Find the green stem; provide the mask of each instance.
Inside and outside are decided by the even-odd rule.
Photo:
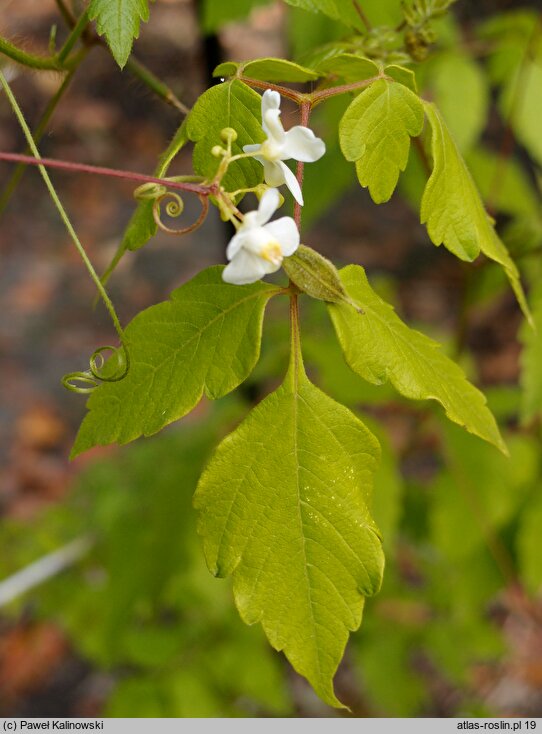
[[[49,122],[64,94],[69,86],[78,67],[76,65],[65,77],[54,96],[50,100],[41,117],[36,128],[33,132],[33,138],[36,144],[39,143],[47,127]],[[19,164],[15,169],[10,179],[0,197],[0,216],[4,211],[9,201],[26,170],[27,166],[24,164]],[[24,152],[28,155],[31,151],[28,146]]]
[[[58,60],[56,56],[45,57],[28,53],[17,47],[5,39],[0,38],[0,53],[2,53],[16,62],[33,69],[46,70],[61,71],[65,70],[66,66]]]
[[[180,101],[171,89],[143,64],[133,56],[130,56],[126,65],[126,69],[148,87],[152,91],[169,104],[175,107],[185,115],[189,115],[190,109]]]
[[[301,344],[299,322],[299,314],[298,295],[294,292],[290,292],[290,327],[291,331],[290,338],[290,362],[288,371],[288,375],[294,388],[294,392],[297,393],[297,386],[300,375],[304,374],[304,368],[301,348]]]
[[[120,340],[125,345],[124,333],[114,307],[108,295],[90,261],[83,246],[78,237],[59,198],[48,174],[44,166],[40,164],[39,168],[44,182],[65,226],[73,241],[108,311]],[[10,87],[1,70],[0,71],[0,82],[20,125],[29,146],[34,156],[39,159],[40,155],[24,116],[12,92]]]
[[[86,10],[76,22],[60,51],[54,55],[46,57],[26,52],[16,46],[3,38],[0,38],[0,52],[17,62],[30,68],[41,70],[68,71],[77,66],[81,58],[81,54],[75,54],[70,60],[68,57],[70,53],[86,28],[88,24],[88,14]]]
[[[63,65],[69,54],[81,36],[88,24],[88,12],[84,11],[70,33],[64,44],[57,55],[58,61]]]

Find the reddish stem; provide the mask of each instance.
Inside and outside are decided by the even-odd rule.
[[[298,104],[300,104],[301,100],[307,96],[306,94],[292,90],[286,87],[272,83],[250,78],[242,75],[238,79],[253,87],[265,90],[270,89],[279,92],[280,95],[292,100]]]
[[[298,92],[283,86],[268,82],[266,82],[241,75],[238,78],[249,86],[265,90],[270,89],[278,92],[283,96],[293,101],[300,106],[307,101],[313,107],[330,97],[364,88],[370,85],[376,81],[383,78],[393,82],[394,80],[382,73],[373,77],[359,81],[315,91],[311,93],[306,93]]]
[[[395,80],[382,73],[364,80],[343,85],[336,86],[316,91],[311,94],[307,95],[311,102],[312,107],[330,97],[364,88],[369,86],[380,79],[385,79],[392,82]]]
[[[75,172],[79,172],[124,179],[140,183],[154,183],[163,185],[170,189],[182,190],[204,196],[209,196],[217,193],[217,184],[207,186],[186,182],[177,182],[138,173],[128,171],[95,166],[47,158],[37,158],[20,154],[0,152],[0,160],[37,166],[42,165],[46,167]]]
[[[311,102],[307,100],[302,101],[300,106],[301,124],[303,126],[308,127],[311,109]],[[296,172],[296,177],[301,189],[303,185],[304,171],[304,162],[298,160]],[[294,207],[294,220],[299,230],[301,223],[301,215],[302,207],[296,200]]]

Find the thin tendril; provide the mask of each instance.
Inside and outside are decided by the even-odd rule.
[[[148,183],[141,186],[134,191],[134,197],[139,201],[153,201],[153,217],[158,228],[167,233],[173,235],[182,235],[187,234],[199,228],[207,216],[209,205],[208,197],[202,194],[197,194],[202,206],[201,213],[194,223],[183,228],[175,229],[169,227],[162,222],[161,215],[162,214],[161,207],[166,200],[167,202],[165,209],[168,216],[174,218],[181,216],[185,207],[183,199],[177,192],[168,190],[166,186]]]
[[[98,348],[91,356],[89,370],[69,373],[64,376],[61,381],[66,389],[79,394],[86,394],[91,392],[102,382],[116,382],[121,380],[127,375],[129,368],[129,354],[124,344],[119,348],[109,345]],[[111,352],[111,356],[107,361],[103,352]],[[107,364],[107,373],[103,371]]]
[[[124,355],[122,359],[119,358],[120,351],[112,347],[102,347],[94,352],[90,361],[90,371],[79,373],[72,373],[64,378],[63,383],[69,389],[74,389],[73,385],[65,383],[67,378],[73,379],[77,377],[88,384],[88,388],[81,389],[88,391],[90,388],[90,380],[107,381],[122,379],[127,373],[129,366],[129,359],[125,335],[114,307],[70,221],[44,166],[40,164],[39,169],[46,186],[63,222],[77,249],[89,274],[93,281],[108,311],[121,343]],[[0,69],[0,82],[22,129],[28,145],[35,158],[39,159],[40,155],[28,125],[20,108],[4,75]],[[105,361],[101,353],[106,350],[111,350],[117,355],[116,359],[119,367],[122,363],[122,371],[111,376],[101,374],[98,365],[98,354],[102,360],[101,367]],[[81,392],[80,388],[75,388],[75,392]]]

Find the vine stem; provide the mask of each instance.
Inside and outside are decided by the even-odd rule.
[[[290,305],[289,309],[290,313],[291,345],[291,351],[289,371],[292,380],[297,393],[297,384],[300,370],[303,366],[301,347],[299,320],[299,312],[298,295],[295,291],[290,293]]]
[[[40,172],[51,197],[67,230],[95,285],[108,311],[120,340],[125,345],[124,333],[114,307],[101,281],[88,257],[58,196],[44,165],[39,161],[40,155],[22,111],[4,75],[0,69],[0,82],[20,125],[29,146],[38,162]]]
[[[367,87],[380,79],[385,79],[391,82],[395,80],[383,73],[379,73],[373,77],[360,81],[319,90],[309,93],[296,92],[296,91],[283,86],[272,83],[246,77],[241,74],[238,78],[249,86],[265,90],[270,89],[278,92],[283,96],[295,102],[300,106],[305,102],[309,103],[311,109],[328,98]]]
[[[39,144],[49,122],[70,84],[76,71],[79,67],[79,64],[67,73],[57,91],[47,105],[33,133],[33,137],[36,144]],[[25,163],[19,163],[5,187],[0,197],[0,215],[2,214],[22,177],[26,169]],[[26,154],[30,153],[29,147],[27,146]]]
[[[36,148],[36,157],[0,151],[0,160],[37,166],[41,169],[48,167],[71,172],[79,172],[129,180],[140,183],[153,183],[163,185],[171,189],[177,189],[203,196],[215,195],[218,188],[216,184],[204,185],[176,181],[147,175],[129,171],[96,166],[40,157]]]
[[[305,127],[308,127],[311,109],[311,105],[309,101],[303,100],[300,105],[301,125]],[[302,191],[304,174],[304,161],[297,161],[296,178]],[[301,205],[296,200],[294,207],[294,220],[298,229],[300,229],[302,209]]]

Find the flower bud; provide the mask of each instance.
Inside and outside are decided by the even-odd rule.
[[[221,130],[220,136],[223,141],[227,143],[232,143],[236,141],[238,137],[237,131],[230,127],[227,127]]]

